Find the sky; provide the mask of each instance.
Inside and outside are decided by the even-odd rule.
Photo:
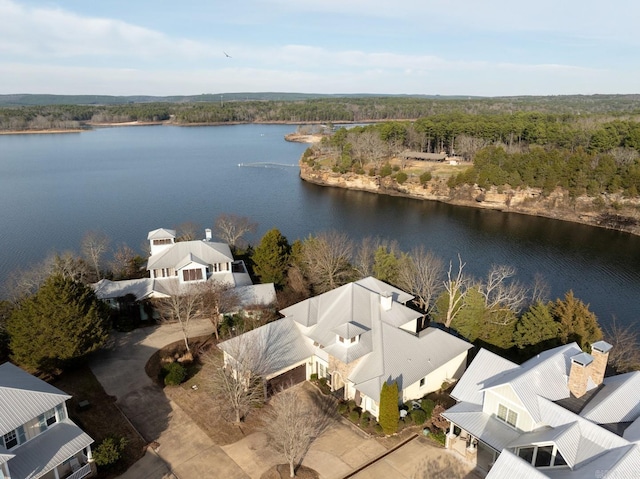
[[[532,0],[179,0],[0,0],[0,94],[22,93],[128,95],[195,95],[204,93],[253,92],[348,93],[505,96],[518,95],[611,94],[640,93],[640,0]]]

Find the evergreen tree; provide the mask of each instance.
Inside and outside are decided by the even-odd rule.
[[[382,428],[384,433],[388,435],[397,432],[399,414],[398,401],[399,395],[397,382],[393,381],[392,383],[383,383],[380,395],[379,423]]]
[[[532,354],[536,354],[557,344],[560,324],[555,321],[551,313],[549,305],[539,301],[535,304],[531,306],[529,310],[523,314],[516,324],[516,328],[514,334],[514,342],[517,347],[521,349],[525,348]]]
[[[18,365],[31,372],[39,372],[47,374],[55,374],[75,360],[81,359],[89,353],[99,348],[107,339],[109,314],[108,307],[96,297],[91,288],[73,280],[57,275],[50,276],[35,294],[23,300],[12,312],[7,325],[7,329],[10,339],[11,359]]]
[[[590,311],[588,306],[574,296],[573,291],[566,292],[564,300],[558,299],[550,306],[551,313],[559,324],[560,332],[560,338],[563,344],[575,341],[584,350],[591,344],[603,338],[603,334],[601,329],[598,324],[597,319],[594,313]]]
[[[256,248],[253,257],[254,267],[254,271],[263,283],[272,283],[281,288],[285,282],[286,274],[291,248],[285,236],[283,236],[277,228],[273,228],[266,233],[261,240],[260,244]]]

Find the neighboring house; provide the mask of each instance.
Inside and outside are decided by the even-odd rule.
[[[8,362],[0,365],[0,479],[79,479],[92,474],[92,464],[91,445],[94,441],[68,418],[65,402],[70,396]]]
[[[486,350],[480,351],[450,395],[459,402],[442,414],[452,423],[447,438],[447,447],[457,451],[473,461],[492,478],[580,478],[633,477],[640,469],[640,395],[640,371],[604,378],[611,345],[603,341],[592,344],[592,354],[583,353],[575,342],[543,352],[519,366]]]
[[[468,351],[473,345],[432,326],[417,333],[422,314],[404,305],[413,296],[374,278],[368,277],[298,303],[280,311],[286,317],[219,344],[225,355],[225,365],[244,358],[236,358],[239,344],[251,345],[262,351],[260,372],[272,388],[282,384],[304,381],[314,374],[327,379],[333,391],[341,391],[343,398],[355,400],[358,405],[372,413],[377,418],[382,384],[387,381],[397,381],[402,402],[422,398],[425,394],[440,389],[443,383],[455,381],[465,370]]]
[[[168,229],[161,228],[149,232],[150,254],[147,265],[149,278],[118,281],[103,280],[93,285],[99,299],[107,301],[112,307],[117,308],[122,298],[129,296],[138,302],[155,298],[166,298],[188,288],[189,285],[202,283],[208,281],[216,281],[237,288],[243,288],[241,297],[255,297],[263,302],[260,306],[266,306],[275,303],[275,290],[273,285],[261,285],[260,291],[250,292],[254,287],[243,261],[234,259],[229,246],[223,243],[213,242],[210,229],[205,229],[205,240],[183,241],[176,242],[176,231]],[[149,319],[141,304],[140,311],[142,319]]]

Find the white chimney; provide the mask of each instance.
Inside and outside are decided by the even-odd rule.
[[[212,239],[212,231],[210,228],[206,228],[208,229],[205,229],[205,240],[207,241],[211,241]]]
[[[388,292],[383,292],[380,296],[381,305],[384,311],[388,311],[390,310],[392,306],[393,298],[392,293]]]

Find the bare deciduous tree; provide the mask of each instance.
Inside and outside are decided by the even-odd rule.
[[[479,284],[478,289],[485,299],[485,304],[487,308],[494,311],[501,310],[510,310],[517,314],[527,302],[528,296],[528,290],[523,284],[517,281],[507,281],[517,273],[514,267],[506,265],[493,265],[488,274],[486,282]]]
[[[252,222],[247,217],[230,214],[221,214],[216,220],[214,226],[214,232],[215,236],[225,243],[229,244],[232,249],[238,249],[244,245],[244,237],[250,233],[255,233],[258,224]]]
[[[303,261],[309,278],[317,293],[322,293],[333,289],[346,283],[351,279],[353,271],[350,262],[353,251],[353,243],[346,234],[333,231],[320,233],[314,237],[309,237],[303,244]]]
[[[608,364],[619,374],[633,371],[640,370],[640,347],[637,333],[632,325],[624,326],[619,325],[614,317],[611,324],[605,331],[605,340],[613,346],[609,354]]]
[[[443,280],[444,268],[442,260],[436,256],[430,251],[426,251],[422,245],[415,248],[408,254],[403,255],[399,264],[398,279],[398,286],[402,289],[414,295],[419,307],[425,312],[429,312],[433,300],[439,295],[443,288]]]
[[[101,261],[108,249],[110,240],[108,236],[103,232],[99,231],[89,231],[84,236],[81,242],[81,252],[84,258],[91,266],[95,275],[96,281],[98,281],[102,278],[101,273]]]
[[[219,339],[219,328],[223,314],[231,312],[235,309],[240,306],[240,299],[234,287],[228,283],[216,281],[207,281],[201,285],[200,292],[202,299],[203,314],[208,316],[214,328],[215,339]]]
[[[166,298],[158,299],[155,302],[156,309],[160,316],[161,321],[173,323],[177,322],[180,326],[184,341],[187,354],[191,352],[189,344],[189,330],[193,321],[204,317],[205,313],[203,306],[203,297],[201,289],[198,285],[187,285],[181,286],[176,284],[169,288],[170,297]]]
[[[374,275],[375,254],[381,243],[380,238],[366,237],[363,238],[354,255],[354,268],[356,273],[359,278],[365,278]]]
[[[468,287],[469,279],[464,276],[463,270],[466,265],[467,264],[462,262],[460,255],[458,255],[459,264],[457,274],[452,277],[452,262],[450,261],[447,277],[443,284],[448,296],[445,315],[445,327],[449,328],[464,302],[464,298]]]
[[[240,334],[219,345],[224,349],[224,362],[219,354],[211,352],[204,355],[204,362],[211,367],[211,374],[205,378],[205,387],[220,399],[235,423],[239,424],[254,407],[264,403],[265,397],[265,390],[263,376],[268,367],[268,359],[265,352],[264,338],[260,335]]]
[[[544,303],[549,300],[550,291],[550,287],[542,275],[537,272],[534,276],[534,280],[533,284],[531,288],[531,300],[530,304],[533,305],[539,302]]]
[[[124,243],[121,243],[114,252],[112,260],[110,264],[110,268],[116,279],[128,279],[139,278],[141,273],[139,269],[141,260],[133,249]]]
[[[177,232],[177,241],[192,241],[201,238],[202,230],[201,226],[194,222],[188,221],[181,224],[176,228]]]
[[[291,388],[279,392],[270,399],[270,407],[266,412],[263,420],[265,431],[270,438],[272,447],[282,454],[289,465],[290,477],[295,477],[296,466],[300,464],[315,439],[323,432],[333,419],[332,411],[335,412],[335,404],[331,403],[332,398],[323,398],[315,394],[307,396],[307,393],[299,388]]]

